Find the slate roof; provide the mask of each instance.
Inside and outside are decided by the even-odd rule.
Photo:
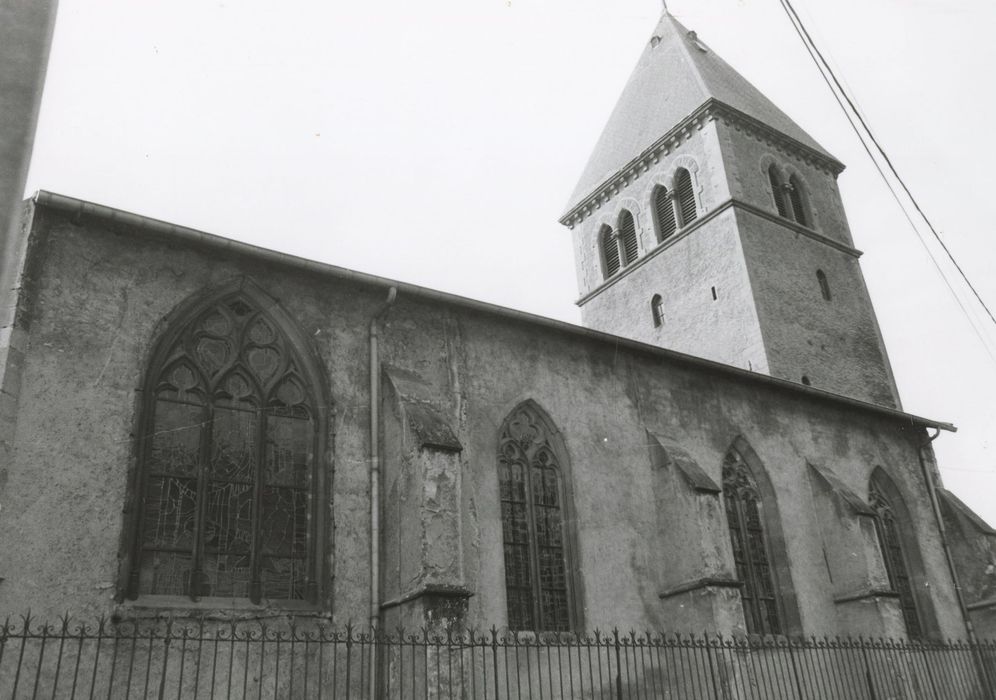
[[[623,91],[592,153],[567,207],[567,213],[632,160],[641,154],[680,122],[709,100],[714,99],[738,110],[831,159],[836,160],[799,126],[735,70],[666,11],[657,25]]]

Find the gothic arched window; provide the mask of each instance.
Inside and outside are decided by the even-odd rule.
[[[604,277],[607,279],[616,273],[620,268],[620,259],[619,250],[616,238],[611,228],[607,224],[601,228],[598,238],[604,264]]]
[[[568,501],[563,469],[563,458],[557,445],[556,431],[535,404],[528,402],[516,408],[505,421],[499,437],[498,464],[508,620],[509,629],[527,631],[567,631],[573,628],[573,596],[568,535],[565,523]]]
[[[653,323],[655,327],[659,327],[663,325],[664,315],[662,295],[656,294],[651,298],[651,308]]]
[[[876,530],[891,588],[898,595],[902,612],[909,637],[918,639],[924,635],[912,585],[909,566],[901,532],[903,526],[910,527],[909,523],[901,523],[899,504],[892,502],[899,497],[894,493],[891,500],[886,494],[891,488],[884,482],[886,478],[880,470],[875,471],[869,485],[869,502],[876,514]]]
[[[809,226],[808,217],[805,208],[805,196],[800,179],[795,175],[791,175],[789,182],[788,193],[792,208],[793,216],[796,222],[805,226]]]
[[[636,260],[638,256],[638,241],[634,218],[630,211],[623,209],[619,218],[619,231],[622,244],[623,259],[622,262],[623,266],[627,266]]]
[[[196,304],[166,332],[155,351],[146,377],[137,481],[138,507],[128,595],[211,596],[275,601],[316,600],[320,576],[317,520],[318,468],[322,406],[316,391],[313,369],[283,328],[288,324],[272,301],[244,286]]]
[[[788,204],[785,197],[786,193],[784,184],[776,166],[772,164],[767,171],[773,199],[775,203],[778,215],[784,218],[790,218]]]
[[[762,511],[763,507],[757,483],[747,463],[736,448],[731,448],[723,462],[722,471],[724,503],[730,535],[737,579],[742,583],[741,593],[746,626],[749,633],[764,634],[783,634],[778,596],[771,564]]]
[[[674,185],[678,203],[678,208],[682,226],[687,226],[697,219],[697,208],[695,198],[693,185],[690,173],[685,168],[679,168],[675,175]]]
[[[677,229],[677,226],[672,199],[670,194],[666,188],[662,186],[658,186],[654,189],[653,196],[653,206],[656,217],[657,231],[657,235],[658,241],[663,241],[675,233]]]

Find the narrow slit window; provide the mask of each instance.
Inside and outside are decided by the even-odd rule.
[[[615,235],[610,226],[603,226],[599,234],[599,245],[601,250],[604,263],[604,277],[608,278],[615,274],[620,268],[620,260],[618,247]]]
[[[661,295],[656,294],[652,297],[651,304],[652,318],[654,327],[662,327],[664,320],[663,301]]]
[[[830,288],[826,274],[820,268],[816,274],[822,298],[826,301],[831,301],[832,297]]]
[[[634,217],[629,211],[624,209],[621,214],[619,220],[619,230],[622,244],[623,254],[622,266],[627,266],[634,262],[638,256],[638,240]]]
[[[681,221],[681,226],[687,226],[696,220],[697,216],[697,208],[692,181],[690,174],[686,169],[681,168],[676,172],[675,179],[675,189],[677,196]]]
[[[676,232],[677,228],[677,224],[672,199],[667,189],[662,186],[657,186],[654,191],[653,200],[654,210],[656,215],[657,231],[657,235],[658,241],[664,241]]]

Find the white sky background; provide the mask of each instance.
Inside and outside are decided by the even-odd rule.
[[[286,252],[578,323],[570,233],[556,221],[660,13],[660,0],[448,0],[344,2],[61,0],[28,191],[43,188]],[[996,458],[991,439],[996,416],[996,327],[984,320],[990,351],[982,346],[853,135],[775,0],[670,0],[672,12],[846,164],[839,183],[906,410],[959,425],[958,434],[943,433],[935,443],[946,486],[996,525]],[[996,249],[991,242],[996,211],[996,41],[996,4],[982,0],[795,0],[812,35],[838,69],[911,188],[991,307],[996,307]]]

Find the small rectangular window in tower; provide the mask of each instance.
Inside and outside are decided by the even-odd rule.
[[[718,299],[717,291],[715,286],[714,286],[712,287],[711,288],[711,293],[713,301]]]

